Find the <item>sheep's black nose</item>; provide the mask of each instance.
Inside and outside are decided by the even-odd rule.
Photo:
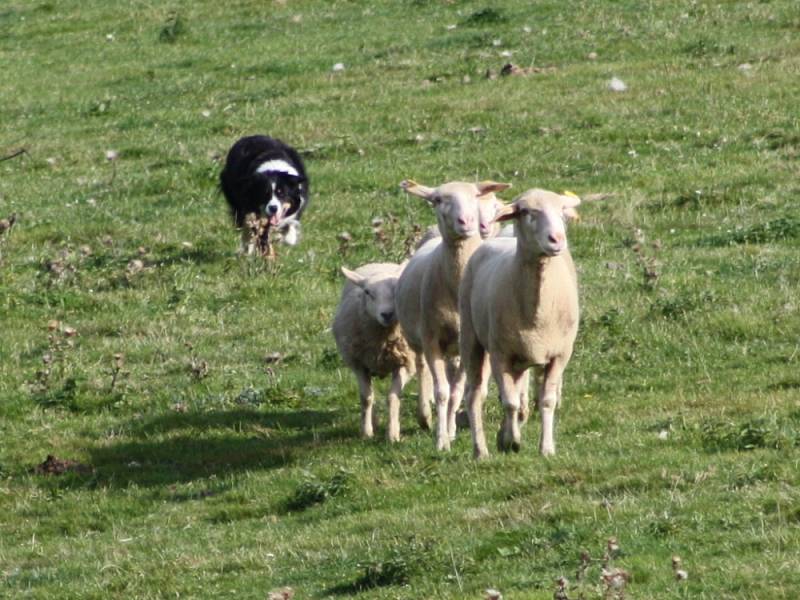
[[[392,321],[394,317],[394,312],[390,311],[386,312],[381,312],[380,315],[384,322],[384,323],[388,323]]]

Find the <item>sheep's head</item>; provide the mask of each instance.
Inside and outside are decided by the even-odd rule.
[[[443,238],[447,240],[459,240],[479,234],[481,219],[479,205],[479,198],[486,196],[493,196],[494,192],[506,189],[511,185],[488,181],[475,184],[463,182],[452,182],[443,184],[436,188],[431,188],[406,179],[400,186],[408,193],[422,198],[429,202],[436,211],[438,226]]]
[[[515,224],[515,233],[519,241],[519,245],[535,255],[557,256],[567,249],[566,221],[579,217],[575,209],[580,203],[580,198],[574,195],[559,194],[539,189],[533,189],[525,192],[514,200],[511,204],[505,206],[498,211],[495,221],[499,222],[513,219]]]
[[[382,326],[387,327],[396,322],[395,299],[397,276],[378,275],[366,276],[342,267],[342,272],[347,279],[361,290],[361,297],[364,310],[368,315]]]
[[[485,239],[496,236],[501,226],[495,221],[498,211],[506,205],[492,193],[479,197],[479,232],[482,239]]]

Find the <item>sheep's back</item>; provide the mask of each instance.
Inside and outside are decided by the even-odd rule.
[[[571,349],[577,334],[579,318],[579,302],[576,270],[570,254],[568,250],[556,258],[550,259],[542,273],[543,282],[539,305],[542,324],[541,343],[559,354],[571,354]]]
[[[383,275],[387,277],[398,276],[402,269],[402,265],[395,263],[368,263],[357,268],[355,271],[365,277],[371,277],[377,275]]]
[[[469,316],[473,329],[482,345],[488,347],[491,315],[496,313],[497,300],[505,299],[502,290],[507,289],[510,284],[507,272],[513,259],[517,241],[512,238],[495,238],[486,241],[477,249],[470,259],[460,288],[460,293],[469,295]],[[497,294],[494,290],[500,290]]]
[[[441,244],[441,238],[435,238],[425,244],[409,259],[398,280],[395,298],[395,303],[398,320],[412,348],[421,351],[421,341],[419,333],[419,328],[421,312],[421,288],[425,273],[429,267],[430,256]]]
[[[577,332],[579,312],[575,269],[568,251],[560,256],[546,260],[542,269],[532,275],[530,283],[541,281],[538,295],[525,295],[518,288],[520,276],[514,269],[515,240],[501,238],[484,244],[471,259],[462,293],[469,293],[469,310],[472,327],[478,340],[488,351],[516,357],[522,364],[544,364],[555,355],[570,357]]]
[[[335,316],[332,328],[333,334],[342,359],[348,367],[367,371],[372,375],[382,377],[401,367],[413,368],[414,354],[402,334],[398,325],[383,327],[363,311],[360,297],[354,285],[353,293],[345,295]]]
[[[348,281],[344,286],[340,302],[337,308],[332,325],[332,331],[338,350],[344,361],[349,366],[353,367],[353,360],[356,355],[356,350],[364,333],[361,323],[363,319],[369,318],[362,312],[359,288]]]

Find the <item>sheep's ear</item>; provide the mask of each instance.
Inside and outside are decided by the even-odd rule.
[[[431,199],[434,193],[434,189],[420,184],[412,180],[408,179],[401,182],[400,187],[406,192],[413,195],[421,197],[427,200]]]
[[[579,196],[573,192],[566,190],[559,196],[562,200],[562,213],[565,219],[579,221],[580,217],[578,213],[575,209],[582,202]]]
[[[519,207],[515,202],[510,204],[506,204],[499,208],[492,222],[498,222],[507,221],[519,217]]]
[[[344,267],[341,267],[341,270],[344,276],[352,283],[357,286],[362,287],[365,280],[365,278],[359,274]]]
[[[579,196],[573,192],[569,191],[565,191],[560,195],[563,202],[563,208],[574,208],[581,204],[581,200]]]
[[[492,181],[483,181],[476,184],[478,188],[479,192],[478,196],[483,196],[490,193],[496,192],[500,192],[509,188],[513,185],[509,183],[500,183]]]

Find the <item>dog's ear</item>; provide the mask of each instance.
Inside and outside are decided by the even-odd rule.
[[[343,274],[350,282],[359,287],[362,287],[365,280],[365,278],[359,274],[346,268],[347,267],[340,267]]]
[[[299,175],[283,174],[282,176],[285,180],[294,185],[297,186],[307,179]]]

